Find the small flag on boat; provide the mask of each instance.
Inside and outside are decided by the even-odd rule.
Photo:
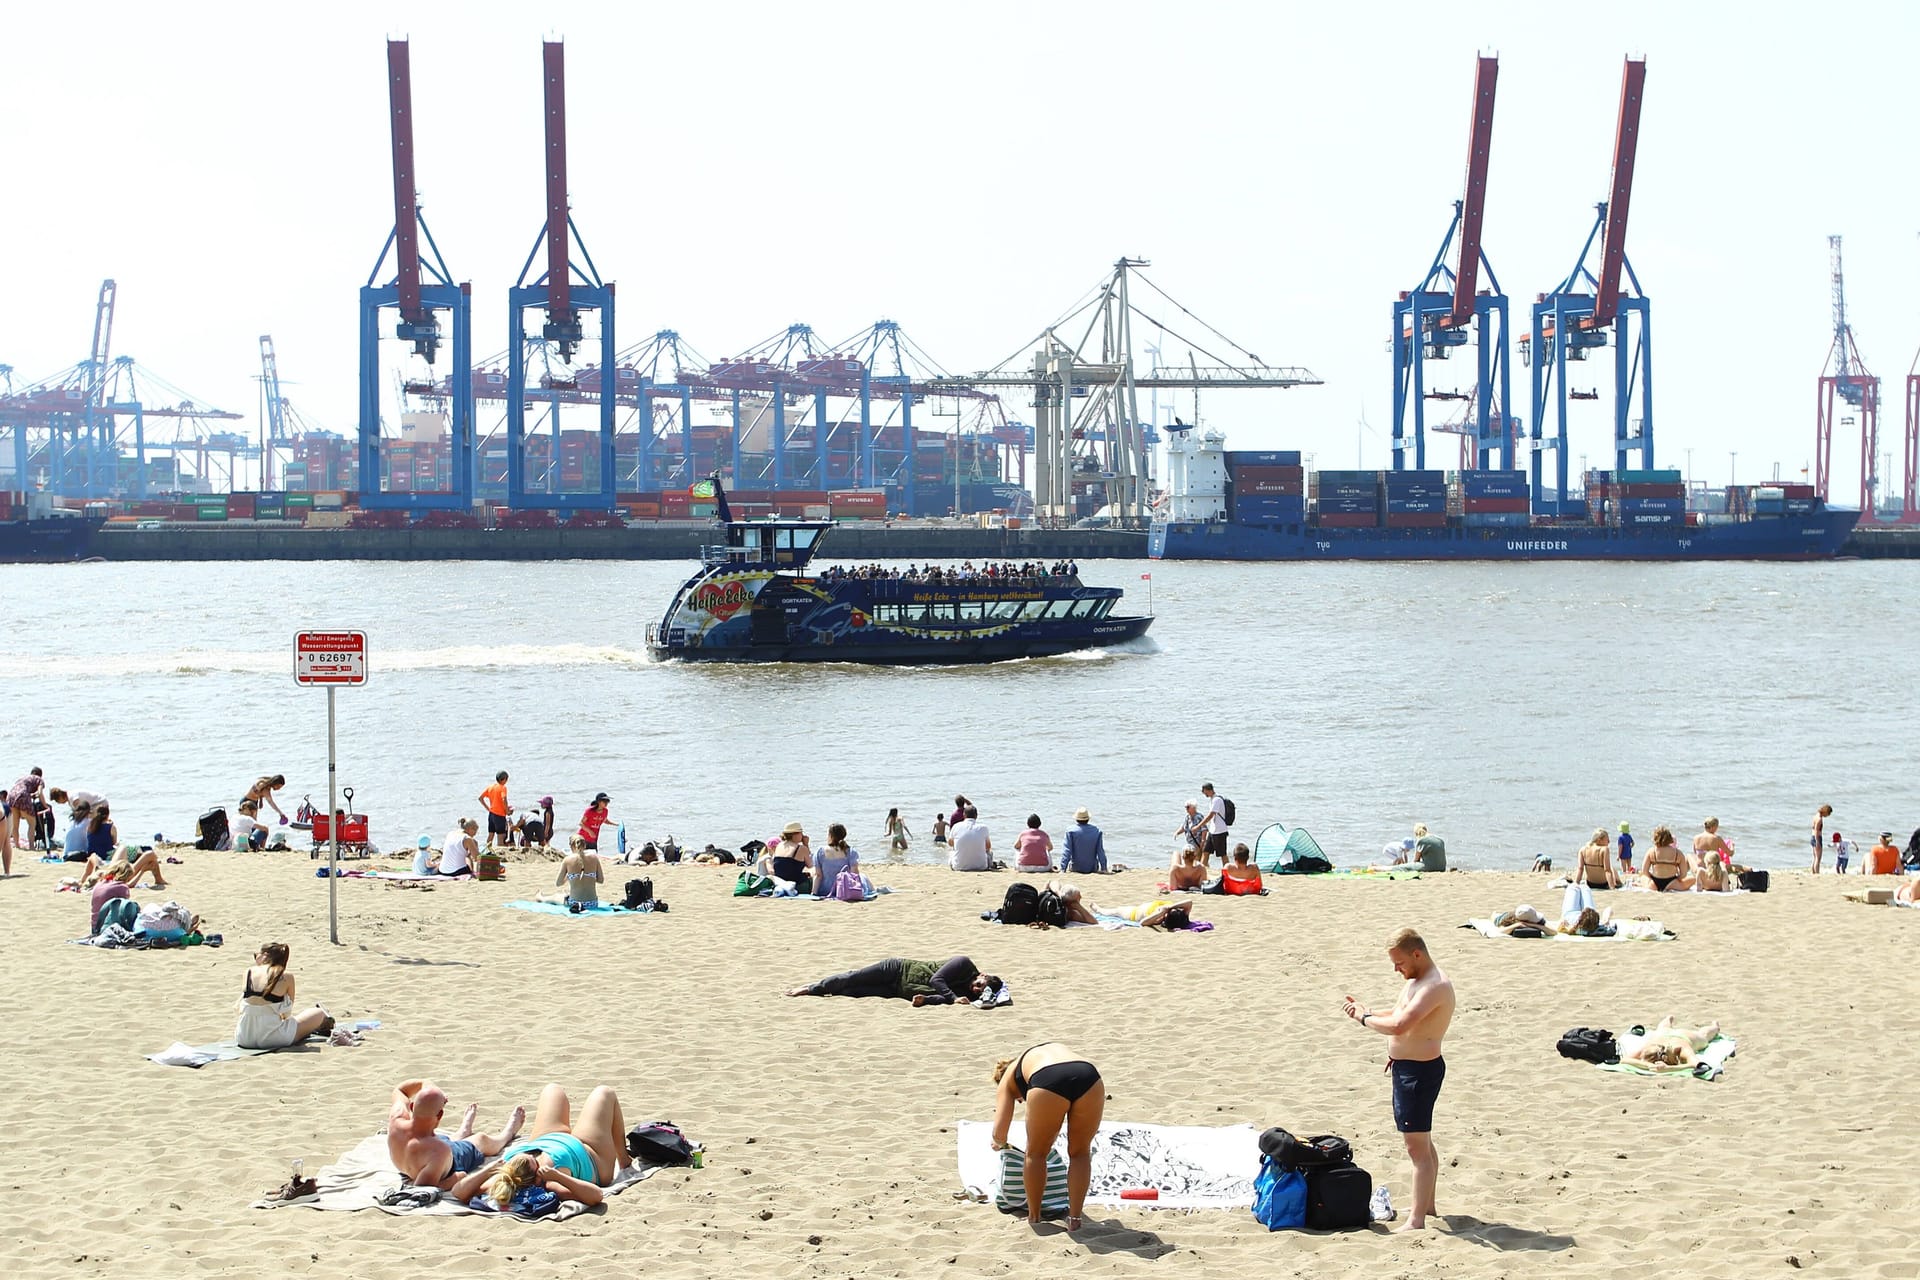
[[[1151,573],[1142,573],[1140,576],[1141,580],[1151,580]]]

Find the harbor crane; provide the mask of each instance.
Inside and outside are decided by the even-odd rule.
[[[1626,469],[1629,453],[1638,452],[1643,468],[1654,466],[1650,307],[1625,250],[1646,67],[1644,59],[1627,58],[1624,63],[1608,201],[1596,205],[1596,218],[1573,270],[1551,292],[1540,295],[1533,307],[1531,337],[1524,340],[1532,365],[1531,428],[1534,510],[1558,513],[1569,506],[1568,401],[1599,398],[1568,386],[1569,365],[1612,341],[1615,349],[1613,399],[1615,468]],[[1550,500],[1544,484],[1542,452],[1555,451],[1556,474]],[[1597,242],[1601,252],[1597,272],[1587,264]]]
[[[1846,309],[1841,235],[1829,235],[1833,338],[1817,386],[1815,466],[1815,491],[1822,500],[1830,499],[1832,476],[1832,438],[1835,425],[1851,425],[1856,414],[1860,430],[1860,510],[1863,523],[1877,520],[1878,415],[1881,391],[1881,380],[1869,372],[1860,357]],[[1841,416],[1844,406],[1853,411],[1851,416]],[[1910,491],[1912,472],[1908,469]]]
[[[1510,352],[1507,299],[1484,252],[1482,235],[1498,70],[1498,57],[1481,56],[1477,60],[1465,187],[1439,249],[1418,288],[1401,293],[1393,307],[1394,370],[1392,460],[1395,470],[1407,470],[1410,451],[1413,470],[1426,468],[1427,401],[1471,399],[1465,421],[1434,424],[1433,430],[1462,434],[1462,460],[1470,453],[1476,466],[1486,467],[1496,447],[1502,469],[1514,468],[1514,434],[1510,421]],[[1426,368],[1428,360],[1442,360],[1471,340],[1476,349],[1476,380],[1472,394],[1428,388]],[[1478,280],[1483,270],[1489,289],[1482,293]]]

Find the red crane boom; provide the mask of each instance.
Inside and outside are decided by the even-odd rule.
[[[1440,322],[1441,327],[1465,326],[1473,321],[1481,255],[1482,231],[1498,68],[1498,57],[1479,57],[1477,68],[1468,162],[1461,216],[1458,265],[1452,309]]]
[[[1625,60],[1617,125],[1611,189],[1603,241],[1603,257],[1593,312],[1579,322],[1582,329],[1596,329],[1614,324],[1618,310],[1641,106],[1646,69],[1645,60]]]
[[[421,307],[421,269],[418,238],[417,198],[414,171],[410,78],[409,44],[404,40],[388,40],[388,51],[395,217],[395,245],[397,260],[398,311],[405,324],[427,325],[431,318]]]

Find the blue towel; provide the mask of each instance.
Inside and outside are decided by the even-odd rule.
[[[508,908],[539,914],[566,916],[573,915],[588,916],[611,915],[646,915],[652,912],[631,911],[622,906],[604,903],[584,907],[580,912],[573,912],[565,905],[524,900],[513,900],[502,904]]]

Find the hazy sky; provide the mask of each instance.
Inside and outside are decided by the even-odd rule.
[[[1723,482],[1734,449],[1743,479],[1811,458],[1815,382],[1831,336],[1827,234],[1846,236],[1850,314],[1867,363],[1887,381],[1883,448],[1898,454],[1903,380],[1920,345],[1920,193],[1911,156],[1919,89],[1909,66],[1920,24],[1912,5],[1131,4],[1101,3],[606,5],[13,5],[0,48],[1,251],[0,361],[38,378],[85,356],[100,278],[119,282],[115,348],[198,396],[256,419],[257,335],[273,334],[291,399],[321,424],[348,431],[354,422],[356,297],[392,224],[384,37],[411,36],[419,181],[429,221],[457,277],[474,282],[478,355],[505,347],[505,294],[542,220],[540,39],[566,39],[573,213],[604,276],[618,282],[622,346],[667,326],[716,359],[802,320],[831,341],[890,317],[949,370],[980,369],[1015,350],[1127,254],[1152,259],[1151,277],[1202,317],[1272,363],[1305,364],[1327,385],[1277,394],[1209,394],[1200,412],[1240,447],[1308,447],[1327,465],[1388,464],[1390,304],[1428,265],[1462,186],[1474,55],[1502,57],[1485,243],[1517,314],[1570,268],[1607,186],[1622,55],[1650,61],[1628,254],[1654,303],[1656,422],[1665,462]],[[1611,429],[1591,405],[1571,451],[1601,466]],[[1837,495],[1856,493],[1858,439],[1836,443]]]

